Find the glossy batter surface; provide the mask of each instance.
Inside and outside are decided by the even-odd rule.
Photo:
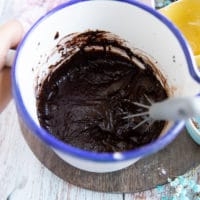
[[[165,122],[157,122],[153,123],[150,121],[136,129],[132,128],[144,119],[140,117],[133,119],[122,119],[128,114],[132,114],[145,111],[132,103],[134,101],[149,104],[146,96],[153,101],[159,101],[167,97],[166,92],[157,79],[149,65],[145,65],[145,69],[140,68],[128,58],[107,50],[109,49],[87,51],[83,48],[74,55],[67,61],[60,66],[57,70],[47,77],[42,86],[41,91],[38,96],[38,115],[41,126],[47,130],[53,135],[66,143],[86,150],[98,152],[119,152],[134,149],[150,142],[154,140],[158,137],[164,126]]]

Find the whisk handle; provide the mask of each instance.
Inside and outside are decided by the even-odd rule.
[[[184,120],[194,117],[200,116],[200,97],[174,97],[176,98],[172,98],[165,100],[164,101],[152,104],[152,105],[149,110],[149,114],[152,119],[157,120],[174,120],[172,121],[180,120]]]

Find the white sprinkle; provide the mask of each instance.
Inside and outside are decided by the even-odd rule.
[[[158,167],[159,175],[162,176],[164,175],[164,177],[167,173],[165,169],[163,168]]]
[[[166,170],[165,169],[161,169],[161,173],[164,175],[166,175]]]
[[[178,185],[175,190],[176,190],[177,195],[178,197],[183,189],[183,186],[182,185]]]

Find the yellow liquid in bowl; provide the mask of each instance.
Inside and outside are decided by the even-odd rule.
[[[188,41],[192,49],[196,59],[198,66],[200,66],[200,0],[180,0],[176,2],[175,2],[164,8],[160,9],[160,12],[172,21],[180,30],[186,38]]]

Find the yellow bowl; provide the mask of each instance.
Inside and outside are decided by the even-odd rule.
[[[180,30],[186,38],[188,41],[192,49],[198,66],[200,67],[200,0],[180,0],[178,1],[173,3],[161,9],[160,8],[160,12],[172,21]]]

